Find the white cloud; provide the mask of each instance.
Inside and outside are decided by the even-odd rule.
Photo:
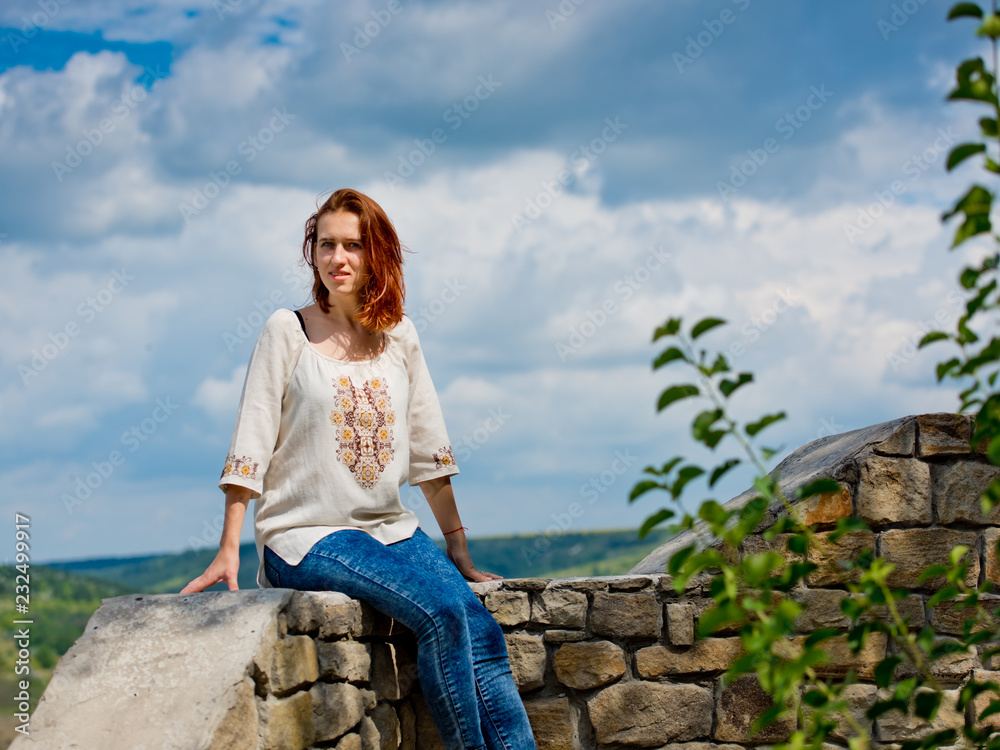
[[[234,368],[229,378],[224,380],[208,377],[199,384],[191,403],[199,406],[214,418],[234,418],[239,403],[247,368],[244,364]]]

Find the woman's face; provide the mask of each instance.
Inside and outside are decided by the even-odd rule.
[[[366,253],[362,244],[359,216],[343,210],[322,214],[317,223],[317,239],[315,249],[315,260],[318,272],[333,301],[337,299],[355,304],[368,272]]]

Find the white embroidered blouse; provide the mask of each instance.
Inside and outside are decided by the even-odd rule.
[[[372,360],[357,362],[336,360],[321,353],[309,343],[294,311],[280,308],[269,317],[258,339],[250,359],[229,451],[219,484],[224,491],[229,483],[249,488],[255,499],[254,516],[256,548],[261,561],[256,579],[260,587],[270,587],[263,570],[263,548],[265,544],[287,562],[295,566],[318,540],[334,531],[349,528],[362,529],[385,544],[409,538],[418,526],[418,517],[401,503],[399,488],[408,480],[411,485],[458,472],[436,393],[424,360],[415,328],[407,316],[388,333],[382,353]]]

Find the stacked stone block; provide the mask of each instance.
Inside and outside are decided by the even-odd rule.
[[[412,634],[365,603],[333,592],[296,592],[277,619],[277,638],[272,648],[263,650],[254,660],[253,677],[255,682],[259,743],[253,747],[298,750],[311,747],[347,750],[415,750],[417,735],[428,736],[421,746],[440,745],[418,687],[415,643]]]

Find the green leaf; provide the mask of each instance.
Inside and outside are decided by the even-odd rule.
[[[768,504],[766,499],[762,497],[757,497],[747,503],[739,510],[738,515],[741,527],[748,533],[752,530],[757,527],[767,511]]]
[[[730,397],[733,392],[738,388],[753,381],[753,375],[750,373],[739,373],[737,380],[723,379],[719,385],[720,390],[726,398]]]
[[[958,200],[952,210],[943,214],[942,219],[946,221],[958,213],[975,214],[989,213],[993,197],[989,190],[979,185],[973,185],[966,193],[963,197]]]
[[[952,566],[957,566],[962,558],[969,552],[969,547],[962,545],[957,545],[949,552],[949,561]]]
[[[680,331],[682,320],[681,318],[669,318],[665,323],[657,328],[654,333],[653,342],[655,342],[665,336],[674,336]]]
[[[721,409],[707,410],[702,412],[696,416],[692,423],[692,434],[694,439],[704,444],[708,447],[714,449],[719,442],[728,432],[728,430],[723,430],[713,429],[713,426],[723,417],[723,413]]]
[[[958,653],[967,653],[968,650],[965,644],[950,641],[945,641],[936,645],[929,651],[928,656],[932,661],[936,660],[948,655]]]
[[[875,683],[882,688],[887,688],[891,683],[897,667],[903,660],[897,656],[888,656],[881,661],[876,667],[874,671]]]
[[[974,58],[963,61],[956,70],[956,86],[947,98],[951,100],[960,100],[977,101],[997,106],[993,74],[989,71],[981,58]]]
[[[650,480],[646,480],[638,483],[634,486],[629,496],[629,502],[632,502],[644,494],[654,489],[662,488],[665,489],[663,485],[657,482]]]
[[[915,697],[915,715],[930,722],[935,716],[941,703],[942,693],[937,691],[919,692]]]
[[[680,456],[677,456],[666,462],[659,470],[651,466],[647,466],[643,471],[646,473],[656,476],[662,476],[666,475],[679,463],[684,459]]]
[[[663,508],[647,518],[642,524],[639,530],[639,538],[642,539],[653,529],[661,523],[674,517],[675,513],[669,509]]]
[[[939,382],[952,370],[956,368],[961,364],[959,358],[953,358],[945,362],[939,363],[936,368],[937,378]]]
[[[697,323],[692,329],[690,335],[691,339],[695,340],[704,333],[720,325],[724,325],[727,321],[717,318],[705,318]]]
[[[764,461],[768,461],[782,449],[779,448],[761,447],[760,451],[762,457]]]
[[[668,564],[668,573],[672,576],[677,576],[687,561],[695,551],[695,547],[692,545],[679,550],[670,557]]]
[[[957,247],[969,239],[980,234],[989,233],[992,229],[992,225],[988,215],[976,214],[967,216],[966,220],[957,229],[953,238],[952,248]]]
[[[1000,134],[1000,130],[998,130],[998,124],[996,118],[984,117],[979,120],[982,133],[988,137],[996,137]]]
[[[699,395],[700,391],[695,385],[685,384],[670,387],[663,391],[660,396],[657,409],[661,411],[673,403],[682,399]]]
[[[1000,700],[995,699],[978,715],[978,720],[982,722],[989,717],[1000,713]]]
[[[702,503],[698,510],[698,517],[710,524],[719,525],[724,524],[731,514],[727,511],[717,502],[713,500],[709,500]]]
[[[711,474],[707,485],[711,488],[730,470],[741,463],[739,459],[729,459],[714,469]]]
[[[949,338],[948,334],[940,331],[931,331],[924,336],[918,344],[918,348],[922,348],[932,342]]]
[[[956,596],[960,593],[958,587],[949,585],[937,590],[928,601],[926,606],[932,607]]]
[[[959,2],[951,8],[947,17],[948,21],[963,17],[983,18],[983,11],[977,4],[969,2]]]
[[[829,540],[835,543],[846,534],[858,531],[864,531],[868,530],[867,524],[861,519],[854,517],[838,519],[835,529],[830,535]]]
[[[966,267],[961,273],[959,277],[959,284],[965,289],[971,289],[975,288],[977,282],[982,272],[980,269]]]
[[[968,158],[977,153],[985,152],[986,148],[985,144],[977,143],[966,143],[955,146],[949,154],[946,165],[946,171],[950,171],[955,167]]]
[[[841,611],[850,619],[854,621],[858,620],[865,610],[864,605],[855,599],[847,597],[841,600],[840,607]]]
[[[918,685],[918,681],[916,677],[912,677],[900,681],[896,686],[894,693],[894,699],[904,701],[908,701],[913,692]],[[903,714],[907,713],[909,709],[903,708]]]
[[[670,347],[661,353],[653,363],[653,369],[655,370],[671,362],[679,360],[687,361],[688,357],[677,347]]]
[[[728,372],[730,368],[727,360],[722,354],[718,354],[715,361],[710,369],[708,370],[707,375],[710,376],[723,372]]]
[[[984,21],[977,30],[977,35],[982,36],[986,36],[994,40],[1000,37],[1000,15],[992,14],[986,17]]]
[[[807,690],[802,696],[803,702],[807,705],[814,708],[818,708],[827,704],[828,699],[824,693],[819,690]]]
[[[946,575],[948,570],[944,565],[932,565],[923,569],[918,576],[918,582],[922,582],[930,578]]]
[[[841,490],[840,484],[835,480],[828,478],[821,478],[796,489],[795,494],[800,499],[805,499],[817,495],[824,494],[839,493]]]
[[[765,416],[757,422],[746,425],[745,432],[749,437],[753,437],[772,424],[782,420],[787,416],[785,411]]]
[[[786,544],[788,550],[796,554],[802,555],[806,554],[807,548],[807,540],[804,534],[793,534],[788,537]]]
[[[679,499],[685,485],[695,478],[705,473],[701,467],[689,465],[684,467],[678,472],[678,476],[674,483],[669,490],[675,499]]]
[[[698,634],[703,635],[710,635],[729,624],[741,622],[747,618],[745,612],[732,601],[712,608],[698,617]]]

